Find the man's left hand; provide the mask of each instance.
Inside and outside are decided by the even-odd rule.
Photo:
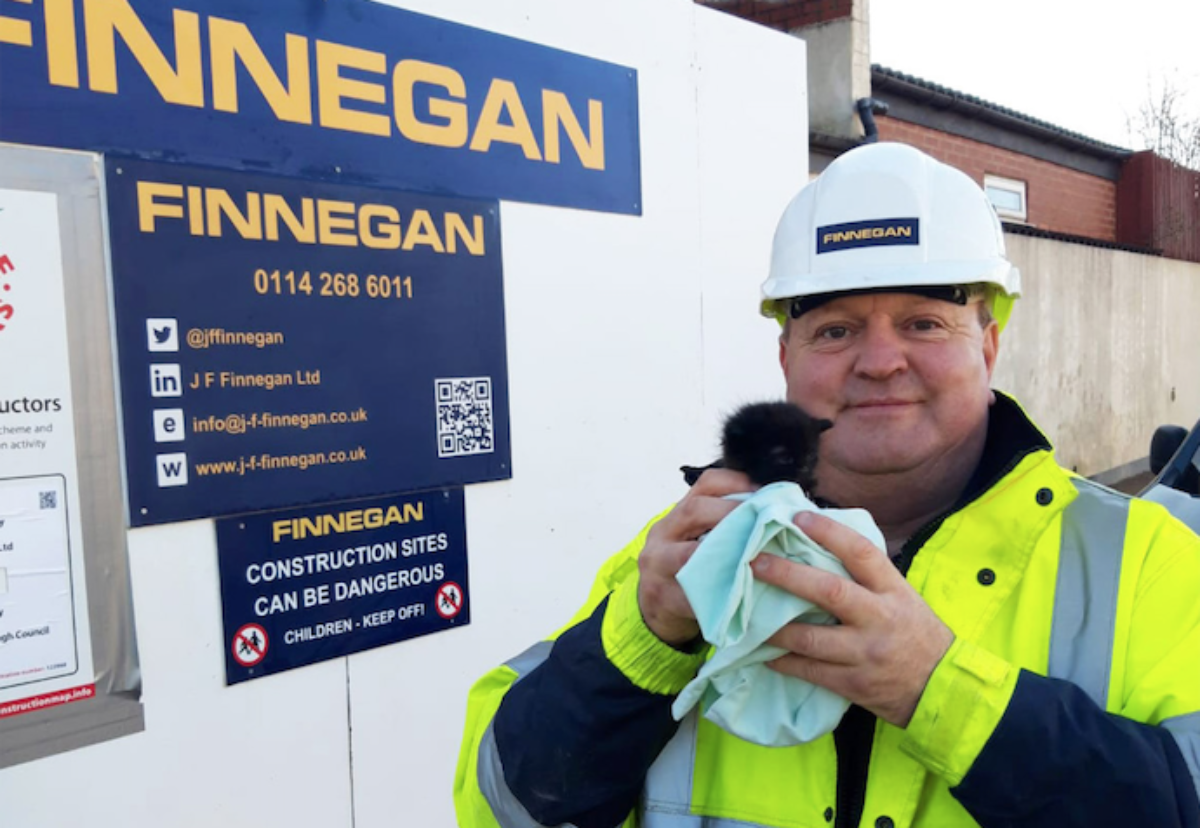
[[[908,725],[932,672],[952,644],[955,635],[906,581],[885,554],[860,534],[822,515],[804,511],[796,516],[796,524],[811,539],[840,559],[854,581],[769,554],[760,554],[753,563],[755,576],[819,606],[841,621],[841,626],[824,626],[794,622],[785,626],[766,642],[791,651],[768,665],[780,672],[820,685],[871,711],[880,718],[902,729]]]

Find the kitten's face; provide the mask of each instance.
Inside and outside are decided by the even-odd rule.
[[[808,312],[790,323],[787,340],[781,343],[781,362],[787,382],[787,398],[815,416],[833,420],[836,424],[821,440],[821,462],[852,474],[878,474],[911,471],[953,453],[957,447],[982,438],[992,397],[989,385],[998,347],[997,326],[981,327],[977,308],[909,294],[877,294],[845,296]]]
[[[796,482],[807,491],[813,488],[812,474],[815,468],[820,434],[832,424],[826,420],[815,420],[797,406],[786,402],[762,402],[743,405],[726,420],[722,436],[722,457],[725,467],[746,473],[755,484],[765,485],[778,481]]]

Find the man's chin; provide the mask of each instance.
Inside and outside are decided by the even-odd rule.
[[[922,464],[922,457],[915,452],[895,449],[890,450],[882,448],[876,451],[861,447],[854,452],[839,458],[829,458],[832,462],[844,472],[861,476],[880,476],[905,474],[919,469]]]

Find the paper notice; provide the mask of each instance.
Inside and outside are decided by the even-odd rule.
[[[77,666],[76,631],[64,477],[60,475],[0,480],[0,574],[0,638],[0,689],[75,673]]]

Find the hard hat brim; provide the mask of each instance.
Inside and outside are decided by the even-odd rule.
[[[1005,259],[997,258],[988,261],[923,263],[919,265],[870,269],[832,274],[824,280],[819,276],[769,279],[763,286],[760,313],[765,317],[775,319],[782,324],[787,315],[785,301],[801,297],[835,293],[904,291],[908,288],[978,284],[990,284],[997,288],[993,312],[1001,330],[1006,326],[1014,301],[1020,294],[1020,270]]]
[[[1006,294],[1014,297],[1020,294],[1019,270],[1005,259],[999,257],[990,260],[963,262],[926,262],[917,264],[863,269],[826,274],[812,273],[791,277],[786,275],[769,278],[761,287],[764,304],[778,300],[836,292],[910,287],[964,285],[978,283],[993,284]]]

